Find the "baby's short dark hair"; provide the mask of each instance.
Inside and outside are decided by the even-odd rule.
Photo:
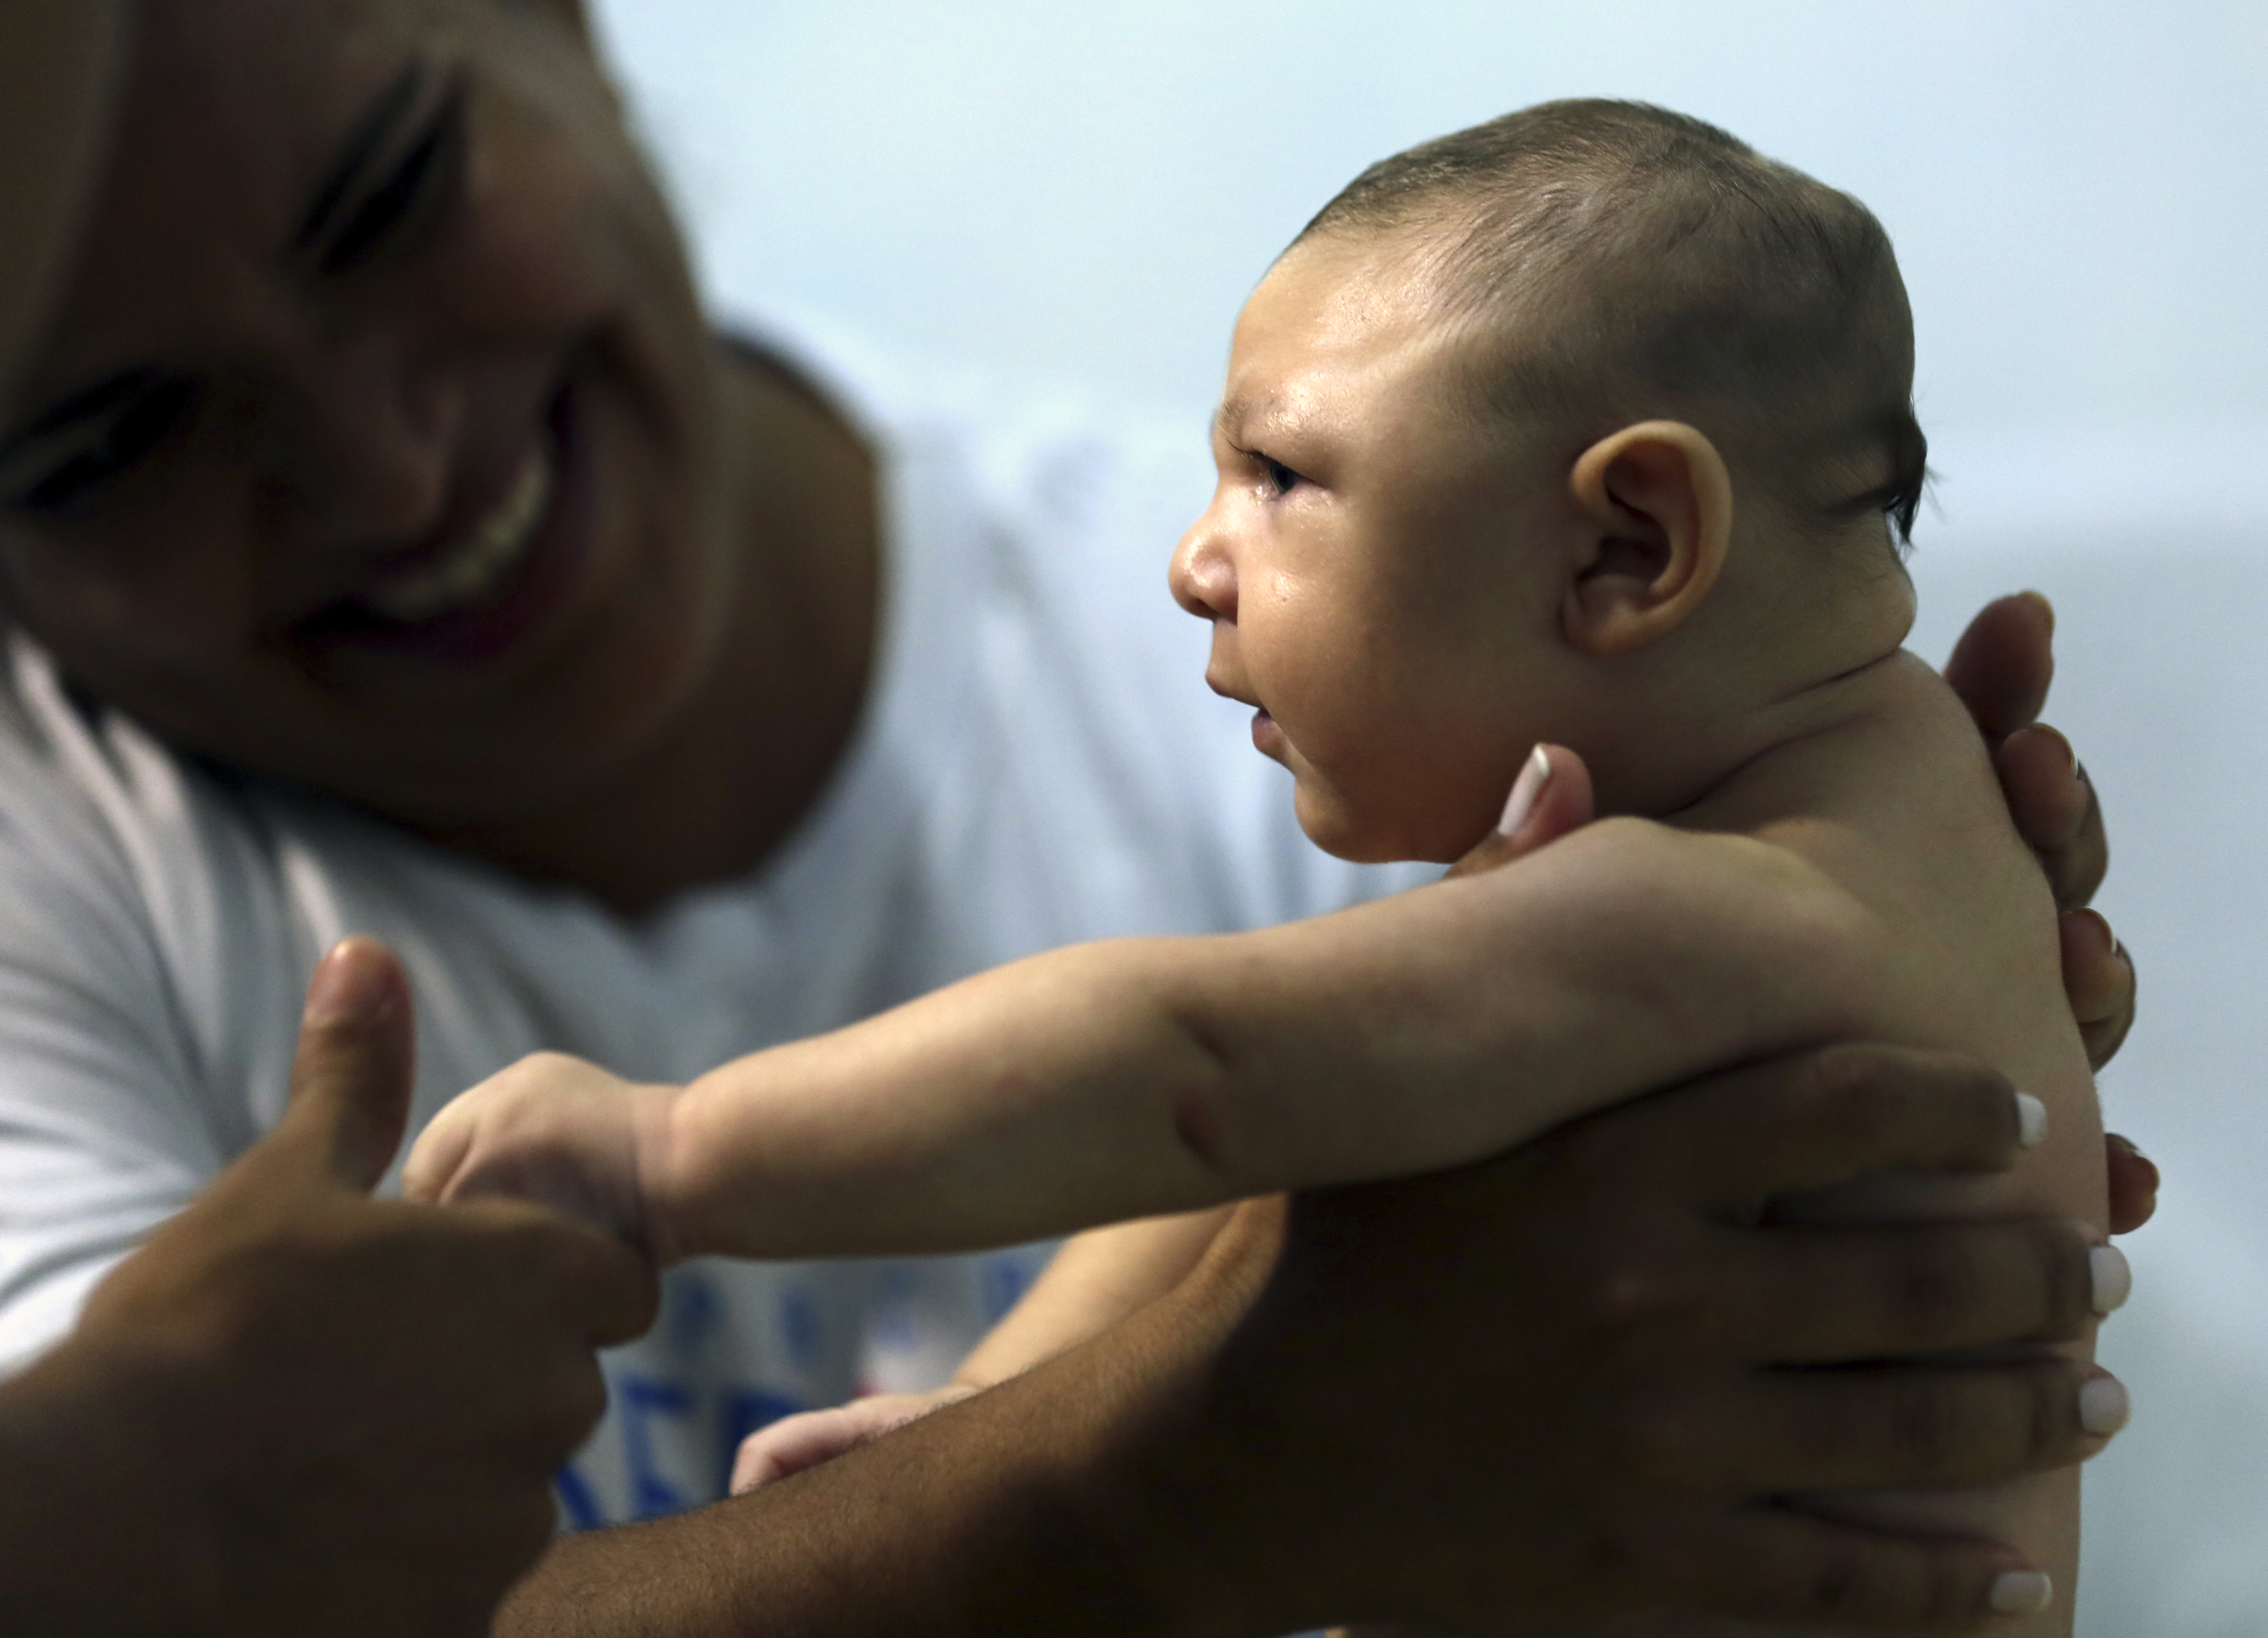
[[[1421,225],[1441,235],[1434,256],[1445,297],[1458,314],[1509,343],[1477,346],[1473,378],[1488,409],[1524,419],[1543,409],[1600,423],[1660,395],[1705,404],[1741,446],[1806,513],[1838,521],[1879,513],[1907,540],[1926,482],[1926,444],[1913,413],[1911,315],[1888,234],[1865,206],[1699,120],[1642,103],[1577,99],[1539,105],[1418,146],[1369,167],[1325,207],[1300,236],[1375,232]]]

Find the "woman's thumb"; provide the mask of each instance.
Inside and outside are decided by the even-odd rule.
[[[1588,770],[1579,755],[1567,748],[1539,744],[1525,763],[1511,791],[1498,827],[1459,860],[1447,874],[1452,877],[1477,874],[1513,861],[1593,821],[1594,794]]]
[[[365,1192],[383,1176],[401,1140],[409,1117],[415,1074],[414,1018],[408,982],[395,957],[382,943],[356,937],[336,946],[319,963],[310,985],[294,1066],[290,1103],[277,1133],[288,1149],[334,1181]]]

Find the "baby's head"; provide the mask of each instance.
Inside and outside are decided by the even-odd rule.
[[[1635,104],[1581,100],[1538,106],[1375,165],[1322,210],[1261,283],[1239,321],[1214,440],[1219,489],[1174,556],[1173,587],[1185,608],[1214,620],[1213,686],[1256,707],[1255,742],[1297,774],[1300,820],[1314,840],[1347,858],[1455,858],[1488,830],[1524,756],[1541,740],[1569,744],[1591,762],[1604,810],[1663,811],[1683,803],[1754,751],[1758,712],[1897,647],[1913,612],[1898,553],[1921,492],[1926,446],[1911,410],[1911,317],[1887,235],[1864,207],[1696,120]]]

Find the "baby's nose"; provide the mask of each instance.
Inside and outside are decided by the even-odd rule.
[[[1237,585],[1233,560],[1210,527],[1210,513],[1185,534],[1174,556],[1169,572],[1169,582],[1177,603],[1188,612],[1201,618],[1233,623],[1236,617]]]

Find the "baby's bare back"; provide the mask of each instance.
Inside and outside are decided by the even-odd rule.
[[[2044,877],[2012,825],[1985,750],[1966,711],[1933,670],[1903,653],[1850,681],[1861,707],[1826,732],[1786,745],[1753,764],[1676,823],[1699,830],[1739,831],[1790,850],[1839,883],[1876,921],[1880,983],[1867,1031],[1881,1040],[1957,1051],[1995,1066],[2047,1107],[2047,1138],[2007,1177],[1970,1181],[1914,1176],[1889,1177],[1778,1206],[1791,1219],[1855,1223],[1942,1214],[1979,1215],[2041,1203],[2102,1228],[2108,1213],[2100,1117],[2084,1048],[2064,992],[2056,912]],[[1820,1509],[1866,1522],[1984,1532],[2016,1544],[2053,1576],[2057,1597],[2047,1613],[2005,1631],[2042,1635],[2070,1633],[2078,1534],[2078,1473],[2074,1469],[2021,1486],[1984,1492],[1843,1494],[1816,1499]],[[2092,1338],[2062,1351],[2091,1358]]]

